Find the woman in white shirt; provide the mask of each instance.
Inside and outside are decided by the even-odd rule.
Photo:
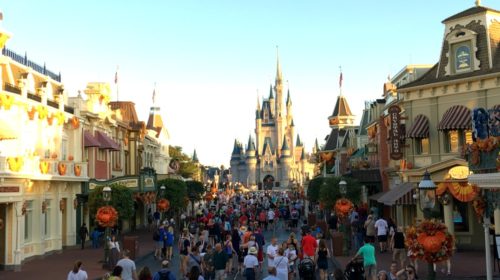
[[[120,252],[120,246],[118,241],[116,241],[116,238],[114,234],[109,241],[108,243],[108,247],[110,250],[109,262],[112,268],[113,267],[114,267],[118,261],[119,260]]]
[[[284,257],[284,252],[283,248],[279,248],[278,250],[278,254],[274,259],[274,266],[276,267],[277,273],[277,277],[281,280],[288,280],[288,272],[289,264],[288,259],[285,255]]]
[[[248,252],[248,255],[244,257],[244,262],[243,264],[245,269],[244,271],[246,279],[247,280],[255,280],[256,278],[256,269],[259,265],[258,260],[256,256],[258,252],[257,248],[253,247],[251,247]]]
[[[295,266],[295,262],[297,258],[297,252],[294,244],[288,244],[288,248],[285,250],[284,255],[288,260],[288,266],[289,268],[288,273],[288,277],[289,279],[293,279],[294,278]]]
[[[76,261],[72,270],[68,273],[67,280],[87,280],[88,278],[88,276],[86,272],[81,269],[82,263],[82,261]]]

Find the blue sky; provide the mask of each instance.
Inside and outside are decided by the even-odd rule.
[[[388,75],[394,75],[407,64],[422,64],[435,63],[439,55],[444,27],[441,22],[444,18],[474,6],[474,0],[406,1],[387,0],[381,1],[364,0],[354,1],[203,1],[69,1],[5,0],[0,7],[4,15],[3,27],[14,35],[6,45],[20,54],[27,52],[28,58],[40,64],[46,63],[48,70],[62,73],[63,82],[71,95],[75,95],[91,81],[113,82],[116,68],[119,64],[120,100],[134,100],[140,119],[147,120],[154,83],[157,82],[157,97],[165,123],[172,137],[172,144],[182,146],[189,155],[196,148],[200,162],[213,165],[228,164],[234,138],[246,141],[255,127],[254,119],[257,95],[268,97],[270,81],[274,81],[276,69],[276,45],[278,45],[284,80],[288,81],[293,103],[296,129],[309,151],[316,137],[322,144],[324,136],[329,133],[327,118],[331,113],[338,93],[339,65],[343,71],[343,90],[354,113],[360,115],[365,101],[380,98],[383,84]],[[499,10],[498,1],[486,0],[481,4]]]

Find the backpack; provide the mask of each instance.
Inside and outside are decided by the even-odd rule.
[[[170,271],[160,271],[158,272],[160,277],[158,278],[161,280],[169,280],[170,278]]]
[[[153,233],[153,240],[156,241],[160,241],[160,233],[158,229]]]

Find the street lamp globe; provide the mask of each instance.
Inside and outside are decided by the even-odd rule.
[[[431,180],[429,172],[426,170],[423,177],[418,186],[419,196],[419,205],[422,211],[425,210],[429,210],[434,208],[436,201],[436,187],[435,183]]]
[[[166,187],[163,185],[160,187],[160,197],[163,198],[165,194]]]
[[[111,187],[107,186],[105,186],[102,191],[103,193],[103,200],[107,202],[111,201]]]
[[[347,182],[345,180],[341,180],[339,183],[339,190],[341,195],[344,196],[346,195],[347,191]]]

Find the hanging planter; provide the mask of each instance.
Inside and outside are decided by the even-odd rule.
[[[43,174],[47,174],[49,172],[50,168],[50,163],[46,161],[41,161],[39,165],[40,171]]]
[[[80,176],[81,174],[81,167],[80,165],[76,165],[75,163],[74,168],[74,172],[75,176]]]
[[[435,263],[444,261],[450,258],[453,253],[454,243],[454,239],[452,235],[448,233],[447,228],[445,225],[435,220],[425,220],[416,227],[410,227],[406,232],[406,244],[408,248],[410,258],[423,260],[429,263]]]
[[[95,217],[100,226],[105,227],[111,227],[115,226],[116,222],[118,219],[118,212],[111,206],[103,206],[98,209]]]
[[[486,203],[483,197],[478,197],[473,201],[472,205],[477,218],[478,218],[478,221],[481,222],[483,218],[486,208]]]
[[[334,207],[335,213],[336,213],[338,217],[343,218],[348,216],[354,208],[354,206],[352,202],[349,199],[343,198],[337,200]]]
[[[163,198],[159,200],[157,204],[157,207],[160,212],[163,212],[168,211],[169,207],[170,207],[170,203],[167,199]]]
[[[58,167],[58,171],[59,175],[63,176],[64,175],[66,174],[67,166],[67,165],[61,162],[59,162]]]

